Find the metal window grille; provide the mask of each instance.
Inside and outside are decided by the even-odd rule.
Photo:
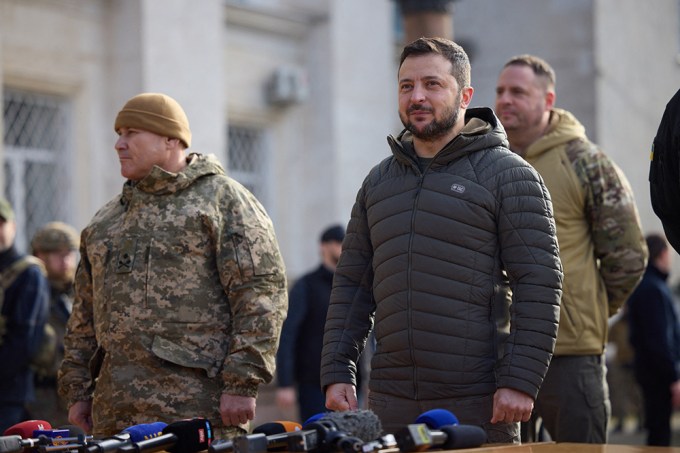
[[[69,104],[66,99],[56,96],[5,88],[3,101],[5,196],[14,208],[17,226],[16,246],[21,250],[25,250],[31,238],[37,229],[47,222],[57,220],[67,221],[70,211],[71,186],[68,171]]]
[[[260,129],[252,127],[234,126],[230,125],[228,129],[228,167],[230,176],[242,184],[248,189],[266,206],[264,198],[265,192],[265,148],[264,132]]]

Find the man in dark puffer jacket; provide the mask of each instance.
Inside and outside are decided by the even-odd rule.
[[[387,138],[393,154],[371,170],[358,193],[337,268],[325,330],[321,378],[329,410],[356,409],[355,375],[358,358],[374,325],[377,344],[371,365],[369,406],[380,418],[386,433],[410,424],[425,410],[440,408],[451,410],[461,423],[483,426],[490,442],[519,442],[519,422],[529,420],[536,396],[551,359],[558,327],[562,274],[550,197],[539,175],[526,162],[507,149],[507,136],[492,110],[485,108],[467,109],[473,95],[468,57],[459,45],[441,38],[420,38],[402,51],[399,72],[399,114],[406,129],[397,139]],[[498,331],[495,324],[494,297],[509,286],[512,291],[511,328],[498,361]]]

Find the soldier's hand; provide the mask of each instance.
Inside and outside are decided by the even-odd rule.
[[[326,408],[335,411],[341,411],[354,410],[358,409],[358,404],[356,390],[354,385],[343,383],[337,383],[329,386],[326,390]]]
[[[220,400],[220,406],[219,408],[222,420],[225,426],[237,426],[245,424],[254,419],[255,415],[256,399],[253,397],[242,396],[238,395],[222,394]]]
[[[83,429],[87,433],[91,433],[93,427],[91,415],[92,411],[92,401],[80,401],[75,403],[69,408],[68,417],[69,422]]]

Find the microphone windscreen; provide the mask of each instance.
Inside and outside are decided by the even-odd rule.
[[[438,429],[443,426],[450,425],[458,425],[459,421],[453,413],[444,409],[434,409],[427,411],[418,416],[415,422],[417,424],[426,424],[429,429]]]
[[[319,420],[326,416],[326,415],[331,412],[322,412],[324,413],[319,413],[312,416],[303,422],[302,427],[305,428],[306,426]]]
[[[163,422],[151,422],[153,423],[140,424],[125,428],[122,432],[130,435],[130,441],[134,443],[157,437],[163,434],[163,429],[168,425]]]
[[[261,425],[253,429],[252,433],[255,434],[261,433],[268,436],[290,432],[298,431],[302,429],[302,425],[300,423],[289,421],[273,421]]]
[[[440,431],[446,433],[447,437],[446,442],[440,447],[445,450],[458,449],[474,448],[478,447],[487,442],[487,437],[486,433],[481,427],[473,425],[450,425],[439,427]]]
[[[358,438],[365,442],[370,442],[379,438],[382,433],[382,426],[380,421],[376,414],[369,410],[351,410],[353,411],[333,412],[328,413],[318,421],[329,420],[336,426],[338,430],[347,434]]]
[[[10,435],[19,435],[23,439],[28,439],[33,437],[33,431],[38,430],[48,430],[53,428],[50,423],[46,421],[42,420],[28,420],[16,424],[8,428],[4,431],[3,435],[7,436]]]
[[[190,453],[203,451],[208,449],[213,439],[212,427],[210,421],[202,418],[196,418],[189,420],[184,420],[172,423],[166,426],[163,430],[163,434],[173,434],[177,437],[177,441],[175,445],[166,450],[171,453]]]
[[[85,431],[80,427],[76,425],[64,425],[57,428],[60,429],[66,429],[70,432],[69,433],[68,437],[72,437],[85,436],[87,435]]]

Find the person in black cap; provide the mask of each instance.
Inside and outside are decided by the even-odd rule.
[[[324,230],[321,235],[319,247],[321,262],[317,268],[299,278],[290,291],[288,316],[283,325],[279,348],[277,354],[277,380],[278,387],[276,397],[277,404],[281,410],[289,410],[298,405],[300,419],[303,421],[314,415],[325,411],[325,396],[321,389],[319,374],[324,328],[330,297],[334,272],[340,256],[345,230],[341,225],[334,225]]]
[[[20,253],[15,249],[16,225],[12,208],[7,200],[0,198],[0,362],[2,366],[0,370],[0,434],[13,425],[30,418],[25,405],[34,400],[34,374],[31,368],[31,359],[39,350],[43,336],[43,330],[48,317],[49,305],[49,285],[40,262],[35,258]]]

